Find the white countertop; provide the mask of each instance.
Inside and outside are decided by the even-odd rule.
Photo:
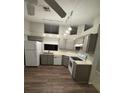
[[[92,64],[91,60],[87,59],[86,61],[76,61],[74,62],[78,65],[92,65]]]
[[[58,51],[51,51],[49,52],[54,54],[52,55],[58,56],[65,55],[70,56],[74,56],[78,57],[78,53],[74,51],[64,50],[60,50]],[[75,61],[76,64],[81,65],[92,65],[92,61],[89,56],[88,59],[85,61]]]

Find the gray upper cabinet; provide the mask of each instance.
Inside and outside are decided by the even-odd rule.
[[[43,40],[43,38],[39,36],[29,36],[26,38],[30,41],[37,41],[42,42]]]
[[[95,51],[97,41],[98,35],[99,34],[91,34],[89,37],[87,48],[86,52],[89,53],[94,53]]]

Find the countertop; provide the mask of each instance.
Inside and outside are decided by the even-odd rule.
[[[78,57],[78,52],[66,50],[60,50],[58,51],[51,51],[49,52],[54,54],[52,55],[58,56],[65,55],[71,57],[69,56],[74,56]],[[92,65],[93,57],[89,55],[86,61],[76,61],[74,62],[78,65]],[[43,51],[46,52],[48,51]],[[41,52],[41,54],[42,54],[42,53]]]
[[[92,65],[92,61],[88,59],[85,61],[76,61],[74,62],[78,65]]]

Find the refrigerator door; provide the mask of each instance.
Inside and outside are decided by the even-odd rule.
[[[25,49],[28,50],[35,50],[36,48],[36,41],[25,41],[25,45],[24,43],[25,47]]]
[[[33,41],[25,41],[25,56],[26,62],[26,66],[39,66],[40,62],[40,58],[41,48],[41,42]]]
[[[33,51],[29,50],[31,51],[26,50],[25,52],[26,62],[26,66],[39,66],[39,60],[37,59],[37,55],[36,51],[31,50]]]
[[[36,49],[38,53],[41,53],[41,42],[37,42],[36,45]]]
[[[37,62],[40,63],[40,53],[42,53],[41,47],[42,43],[41,42],[37,42],[36,47],[36,52],[37,58]]]

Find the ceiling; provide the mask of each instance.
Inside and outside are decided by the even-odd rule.
[[[43,1],[45,0],[38,0],[38,4],[35,7],[35,15],[33,16],[28,15],[27,13],[26,2],[24,4],[24,16],[26,20],[33,22],[37,22],[53,24],[68,25],[74,25],[89,24],[93,22],[94,18],[95,18],[100,15],[100,0],[56,0],[56,1],[63,9],[67,14],[65,18],[61,18],[48,4]],[[43,7],[44,6],[46,6],[50,8],[50,12],[44,10]],[[69,15],[70,17],[71,11],[73,11],[73,15],[68,19]]]

